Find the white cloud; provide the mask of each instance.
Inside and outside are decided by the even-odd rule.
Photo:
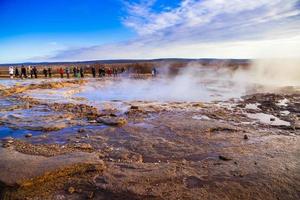
[[[300,47],[300,12],[298,0],[254,0],[250,1],[240,0],[184,0],[175,8],[171,9],[167,7],[158,11],[153,9],[153,5],[160,2],[155,0],[147,1],[144,0],[139,3],[125,3],[129,15],[123,19],[124,25],[136,31],[138,35],[134,40],[118,43],[78,49],[73,49],[60,52],[50,59],[57,60],[86,60],[90,59],[149,58],[176,57],[194,58],[205,57],[232,58],[251,58],[276,56],[283,57],[299,57]]]
[[[147,3],[136,4],[136,3],[127,5],[129,16],[124,20],[124,24],[133,29],[141,35],[156,34],[176,34],[177,31],[188,33],[190,29],[195,30],[196,28],[200,34],[202,31],[211,30],[215,28],[217,30],[235,27],[235,28],[239,29],[252,26],[257,26],[258,24],[272,22],[290,17],[296,16],[300,14],[300,10],[295,7],[297,0],[257,0],[253,1],[237,0],[203,0],[199,1],[193,0],[183,0],[179,7],[169,11],[156,12],[151,10],[151,4]]]

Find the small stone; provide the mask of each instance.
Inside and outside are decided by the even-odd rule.
[[[138,109],[140,107],[136,106],[131,106],[130,109]]]
[[[78,133],[82,133],[85,132],[85,129],[81,128],[78,130]]]
[[[2,146],[3,148],[7,148],[11,146],[9,143],[6,143],[2,144]]]
[[[31,135],[33,134],[29,133],[24,136],[27,138],[29,138],[33,136]]]
[[[69,193],[72,194],[75,192],[75,188],[73,187],[69,187],[68,190]]]
[[[9,141],[13,141],[15,139],[11,137],[6,137],[1,140],[5,142]]]
[[[220,155],[219,154],[219,159],[225,161],[229,161],[233,159]]]
[[[248,140],[249,139],[247,135],[244,135],[244,140]]]

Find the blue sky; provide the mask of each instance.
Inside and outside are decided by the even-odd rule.
[[[0,0],[0,63],[35,61],[61,61],[107,59],[180,57],[195,58],[207,57],[228,58],[250,58],[264,56],[268,50],[272,50],[272,54],[296,57],[300,42],[300,5],[298,0],[275,0],[271,1],[265,0],[255,1],[233,0],[229,1],[221,0],[138,0],[131,1],[127,0],[53,0],[49,1],[33,0]],[[280,47],[283,51],[273,52],[274,47]],[[285,49],[289,49],[288,54]]]

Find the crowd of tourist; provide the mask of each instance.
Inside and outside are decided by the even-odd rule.
[[[90,67],[76,66],[65,66],[67,67],[62,67],[56,68],[57,72],[61,78],[70,78],[71,76],[75,78],[84,78],[86,73],[91,74],[93,78],[99,77],[112,76],[117,77],[119,73],[120,74],[125,72],[126,71],[124,67],[120,68],[101,67],[97,70],[94,66]],[[51,67],[44,67],[40,72],[36,66],[27,66],[22,65],[19,69],[19,67],[9,67],[9,74],[10,78],[38,78],[39,75],[43,75],[41,76],[47,78],[52,78],[53,74],[53,68]]]

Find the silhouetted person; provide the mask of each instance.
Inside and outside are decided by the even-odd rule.
[[[102,75],[102,70],[100,66],[98,70],[99,76],[100,78]]]
[[[96,76],[96,70],[94,66],[93,65],[91,69],[92,73],[94,79]]]
[[[43,70],[44,77],[47,78],[48,75],[48,71],[45,67]],[[49,76],[50,78],[50,75]]]
[[[83,67],[80,67],[80,75],[83,79],[84,77],[84,71]]]
[[[105,69],[100,67],[99,70],[99,77],[104,77],[105,75]]]
[[[77,72],[75,65],[73,68],[73,76],[76,77],[76,70]]]
[[[76,77],[79,78],[80,78],[80,67],[76,66]]]
[[[70,68],[68,67],[67,66],[65,71],[66,71],[67,78],[69,79],[70,77]]]
[[[34,77],[37,78],[37,74],[38,72],[36,66],[34,66],[32,70],[33,70]]]
[[[27,78],[26,69],[24,65],[22,65],[21,70],[21,78]]]
[[[156,77],[155,76],[157,75],[157,71],[155,67],[152,69],[152,76]]]
[[[15,72],[15,77],[19,77],[20,73],[19,75],[19,71],[18,67],[16,67]]]
[[[49,78],[53,77],[52,76],[52,71],[51,67],[48,67],[48,70]]]

